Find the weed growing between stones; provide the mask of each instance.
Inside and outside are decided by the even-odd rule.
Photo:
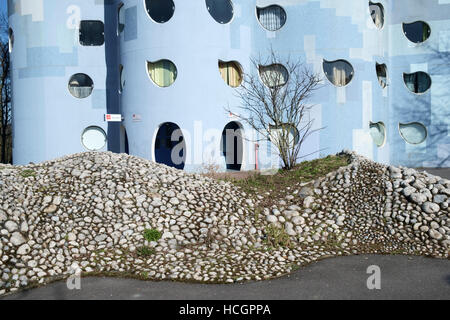
[[[144,238],[149,242],[154,242],[160,240],[162,236],[160,232],[158,230],[154,229],[148,229],[144,230]]]
[[[292,245],[290,237],[283,228],[280,228],[275,226],[271,224],[266,227],[266,238],[265,240],[266,244],[274,248],[280,248],[278,247],[288,248]]]
[[[138,256],[143,257],[148,257],[153,255],[154,253],[155,255],[155,250],[147,246],[141,246],[143,247],[138,247],[136,251]]]
[[[36,172],[34,170],[28,169],[24,169],[26,170],[21,171],[20,175],[24,178],[32,177],[36,177]]]

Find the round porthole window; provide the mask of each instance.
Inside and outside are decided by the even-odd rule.
[[[232,19],[234,14],[233,4],[232,4],[231,0],[206,0],[206,3],[207,9],[216,22],[220,23],[221,24],[225,24],[229,23]]]
[[[399,123],[399,129],[401,137],[409,144],[416,145],[423,143],[427,138],[428,134],[427,129],[422,123],[417,122],[414,122],[410,123]]]
[[[381,147],[385,145],[386,139],[386,128],[383,122],[379,122],[375,123],[370,122],[370,134],[375,144],[379,147]]]
[[[430,76],[426,73],[421,71],[413,73],[409,74],[405,72],[403,76],[406,87],[412,92],[416,94],[422,94],[428,91],[430,88],[432,84],[432,80]]]
[[[165,23],[171,19],[175,11],[175,3],[171,0],[145,0],[145,6],[148,14],[152,20],[158,23]]]
[[[242,73],[242,69],[239,63],[235,61],[231,61],[227,62],[223,61],[219,61],[219,70],[222,77],[226,84],[234,88],[238,87],[241,85],[243,77]]]
[[[327,78],[334,86],[339,87],[343,87],[349,84],[352,80],[354,76],[354,71],[353,67],[350,63],[345,60],[341,60],[331,61],[323,60],[323,69],[325,74]]]
[[[177,77],[177,69],[174,63],[166,59],[153,62],[147,61],[147,71],[150,78],[157,86],[162,87],[168,87],[172,85],[175,81]]]
[[[102,149],[106,146],[107,138],[105,131],[101,128],[96,126],[90,126],[83,131],[81,139],[82,144],[87,150],[92,151],[98,151]]]
[[[286,84],[289,78],[289,71],[283,65],[279,64],[273,64],[265,66],[260,65],[259,68],[260,77],[263,83],[268,87],[272,89],[283,86]]]
[[[69,90],[69,91],[72,95],[73,96],[80,99],[86,98],[86,97],[90,96],[93,90],[94,86],[92,79],[87,75],[82,73],[77,73],[79,74],[75,74],[70,78],[68,86]]]
[[[417,22],[409,23],[403,23],[403,29],[404,33],[408,40],[414,43],[420,43],[424,42],[430,37],[431,33],[431,29],[429,25],[425,22],[421,21],[415,21]]]
[[[257,7],[257,16],[259,21],[263,27],[267,30],[272,31],[276,31],[282,28],[286,24],[287,15],[285,11],[281,6],[276,5],[272,5],[264,8]]]
[[[384,25],[384,8],[382,4],[380,3],[374,3],[370,1],[369,6],[370,14],[375,25],[378,29],[382,29]]]
[[[383,89],[387,87],[388,85],[388,77],[387,68],[386,64],[380,64],[376,63],[376,71],[378,79],[380,85]]]

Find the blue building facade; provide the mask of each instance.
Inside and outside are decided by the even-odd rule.
[[[270,143],[256,143],[258,136],[240,119],[241,103],[236,94],[242,74],[256,74],[250,59],[269,54],[270,47],[282,58],[299,59],[323,77],[323,86],[310,101],[314,106],[307,118],[314,120],[314,128],[324,128],[309,137],[300,152],[307,159],[351,149],[379,162],[416,167],[449,167],[450,160],[450,0],[444,0],[183,0],[84,0],[75,2],[68,0],[8,0],[10,27],[13,87],[13,159],[16,164],[44,161],[67,154],[89,150],[124,152],[194,172],[211,163],[223,169],[244,170],[259,168],[278,167],[278,159]],[[245,137],[232,140],[239,147],[239,155],[227,167],[223,136],[224,128],[239,128]],[[105,123],[104,114],[122,114],[122,123]],[[181,159],[177,162],[170,158],[175,153]]]

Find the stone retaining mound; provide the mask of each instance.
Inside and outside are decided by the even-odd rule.
[[[352,164],[300,188],[287,190],[285,199],[281,199],[271,208],[261,208],[258,202],[230,183],[210,179],[201,175],[193,175],[135,157],[110,153],[83,153],[40,164],[21,167],[0,166],[0,295],[25,287],[67,277],[74,273],[132,276],[144,279],[230,283],[247,280],[261,280],[281,276],[301,266],[324,257],[362,253],[396,253],[430,255],[448,259],[450,235],[449,207],[450,181],[410,169],[383,166],[349,152]]]

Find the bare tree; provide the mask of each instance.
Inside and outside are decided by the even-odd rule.
[[[260,74],[245,74],[240,87],[237,91],[237,96],[242,101],[240,118],[261,135],[261,140],[270,141],[276,148],[282,161],[283,169],[292,169],[298,161],[301,148],[304,142],[311,134],[321,129],[313,129],[314,119],[310,119],[310,111],[315,106],[308,103],[309,99],[316,90],[320,88],[321,77],[315,73],[305,64],[300,61],[294,61],[290,58],[282,60],[272,48],[269,57],[264,60],[260,57],[252,60],[252,65]],[[232,112],[230,108],[226,111]]]
[[[10,66],[10,46],[8,21],[5,15],[1,15],[0,18],[0,89],[0,129],[1,161],[3,163],[12,163],[12,137],[11,114],[11,89]]]

